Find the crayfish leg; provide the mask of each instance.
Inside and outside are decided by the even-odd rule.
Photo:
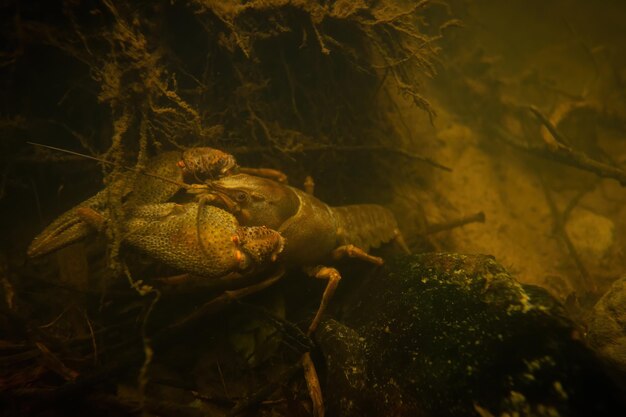
[[[227,290],[204,304],[187,317],[171,326],[172,328],[179,327],[199,319],[210,315],[222,309],[236,300],[249,295],[256,293],[269,287],[274,284],[284,276],[285,272],[284,268],[279,268],[266,278],[259,282],[242,288],[231,290]]]
[[[192,280],[192,276],[188,273],[186,273],[182,274],[159,278],[155,279],[159,282],[166,285],[172,285],[176,286],[179,285],[183,285],[187,283]]]
[[[310,195],[314,195],[315,185],[315,183],[312,177],[313,176],[308,175],[305,179],[303,186],[304,186],[304,191],[308,194]]]
[[[405,254],[410,255],[411,251],[406,243],[405,239],[400,231],[396,229],[395,231],[394,229],[394,236],[393,240],[394,244],[398,246],[401,250],[405,252]]]
[[[334,294],[341,277],[340,273],[334,268],[321,266],[305,268],[305,272],[314,278],[327,280],[327,284],[315,316],[309,327],[306,334],[309,336],[314,333],[318,326],[331,298]],[[313,415],[316,417],[324,417],[324,410],[323,399],[319,379],[309,352],[302,356],[301,361],[308,390],[313,406]]]
[[[287,175],[282,172],[278,170],[267,168],[256,168],[240,167],[239,172],[244,174],[253,175],[266,178],[271,179],[280,183],[287,184]]]
[[[313,413],[314,417],[324,417],[324,410],[323,399],[319,379],[313,362],[311,358],[310,352],[308,352],[303,354],[301,361],[305,379],[309,393],[313,406]]]
[[[307,332],[307,337],[315,332],[321,320],[322,315],[326,309],[334,293],[341,278],[341,276],[337,269],[320,265],[320,266],[304,268],[304,271],[310,276],[319,279],[324,279],[328,281],[315,316]],[[370,255],[354,245],[341,245],[332,252],[333,259],[337,260],[346,256],[360,259],[378,265],[384,264],[382,258]]]
[[[340,246],[333,250],[332,255],[333,259],[338,260],[346,256],[358,259],[381,266],[384,262],[382,258],[370,255],[368,253],[352,244]]]
[[[338,284],[341,279],[341,276],[337,269],[320,265],[316,267],[305,268],[305,272],[310,276],[319,279],[323,279],[327,280],[327,284],[321,299],[319,307],[313,320],[310,325],[306,334],[309,336],[314,333],[318,326],[331,298],[333,296]]]

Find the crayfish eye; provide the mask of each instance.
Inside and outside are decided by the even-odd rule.
[[[248,195],[246,192],[240,191],[235,194],[235,200],[238,202],[246,202],[248,199]]]

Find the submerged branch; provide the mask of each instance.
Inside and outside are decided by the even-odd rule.
[[[428,235],[450,230],[456,228],[464,226],[468,224],[475,223],[484,223],[486,218],[484,212],[479,212],[472,215],[453,220],[448,222],[440,223],[429,225],[423,235]]]
[[[531,144],[514,137],[508,132],[501,128],[494,128],[498,138],[509,145],[515,148],[545,159],[553,161],[576,168],[593,173],[601,177],[614,179],[619,182],[622,186],[626,186],[626,171],[620,168],[604,163],[598,161],[589,157],[585,153],[575,150],[560,143],[555,147],[547,145]]]
[[[559,212],[556,203],[553,198],[550,190],[542,177],[540,176],[541,182],[545,197],[553,219],[555,232],[565,245],[569,254],[577,268],[581,277],[581,287],[595,291],[596,284],[591,279],[588,270],[582,261],[577,249],[571,240],[566,229],[566,216],[578,200],[578,198],[574,199],[563,212]]]

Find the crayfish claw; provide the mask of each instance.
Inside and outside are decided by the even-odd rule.
[[[183,151],[182,159],[178,161],[177,166],[181,168],[185,177],[190,177],[201,182],[210,179],[214,179],[233,174],[237,172],[239,168],[234,157],[229,154],[213,148],[207,147],[195,147]]]
[[[42,256],[58,250],[82,239],[83,239],[95,231],[84,219],[80,214],[80,209],[92,209],[99,206],[101,196],[97,195],[77,206],[67,211],[59,216],[38,235],[34,238],[27,250],[27,255],[32,258]]]
[[[264,226],[257,226],[255,227],[240,227],[237,231],[236,240],[233,236],[233,241],[252,258],[253,262],[258,265],[263,265],[269,262],[275,262],[279,254],[283,251],[285,243],[284,238],[276,231]]]
[[[90,234],[93,229],[84,222],[75,216],[71,216],[71,218],[60,218],[41,233],[33,239],[27,250],[27,255],[32,258],[39,257],[61,249],[84,238]]]

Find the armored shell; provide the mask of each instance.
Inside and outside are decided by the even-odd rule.
[[[77,210],[84,208],[92,209],[100,213],[104,211],[108,203],[108,191],[105,189],[59,216],[37,236],[33,240],[28,249],[28,256],[33,257],[45,255],[77,241],[91,234],[94,230],[77,214]],[[127,183],[125,193],[128,197],[128,205],[136,205],[161,202],[167,200],[178,191],[179,187],[174,184],[152,177],[140,175],[131,172],[126,175],[135,175],[136,179]],[[182,172],[176,163],[180,158],[180,152],[165,152],[147,161],[145,172],[168,178],[175,181],[182,181]]]
[[[209,184],[210,192],[221,197],[217,200],[230,201],[229,206],[236,208],[235,213],[243,225],[265,225],[278,231],[285,239],[285,248],[280,258],[289,265],[314,265],[328,260],[334,250],[340,246],[353,245],[364,251],[374,248],[401,236],[396,220],[392,212],[381,206],[373,204],[365,204],[335,207],[331,207],[315,197],[298,189],[265,178],[243,174],[224,177]]]
[[[183,271],[207,277],[220,277],[232,272],[246,270],[250,265],[250,257],[240,250],[239,242],[240,228],[234,216],[225,211],[213,206],[201,206],[197,203],[190,203],[183,205],[172,203],[142,205],[131,212],[126,225],[128,232],[124,239],[126,243],[167,265]]]

